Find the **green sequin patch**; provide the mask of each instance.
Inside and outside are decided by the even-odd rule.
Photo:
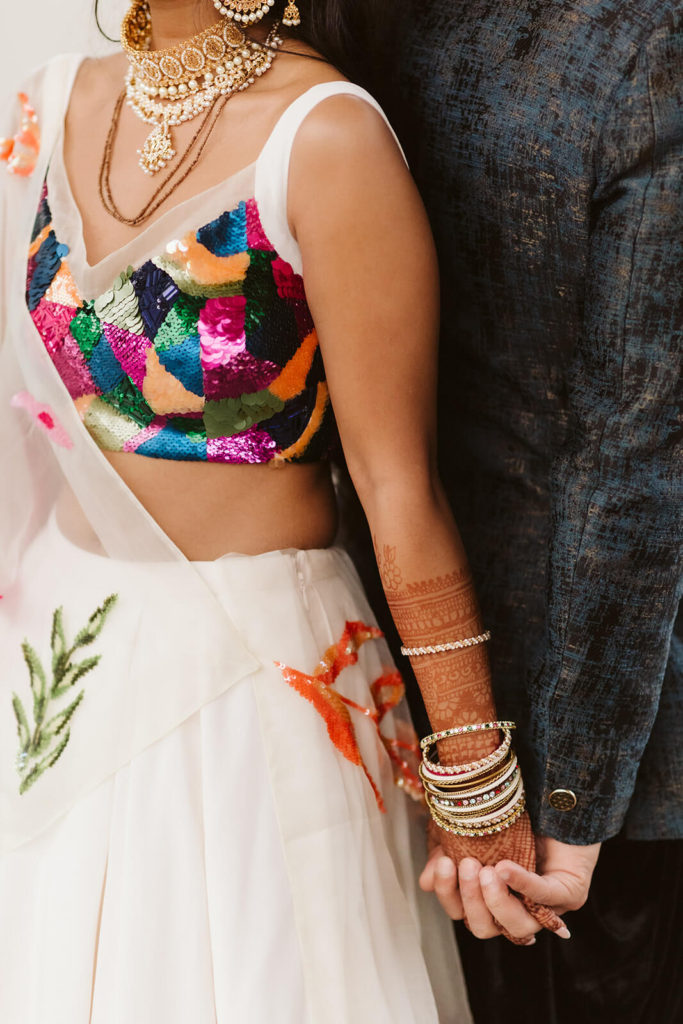
[[[284,409],[284,402],[266,389],[250,393],[233,398],[228,398],[206,402],[204,413],[204,422],[207,438],[212,439],[224,437],[239,433],[259,422],[268,419]]]
[[[70,325],[70,332],[77,342],[82,353],[89,360],[93,352],[100,339],[102,332],[102,326],[90,303],[85,303],[83,308],[76,315]]]
[[[141,393],[129,378],[125,377],[117,386],[102,396],[105,401],[119,412],[131,418],[142,427],[148,427],[155,418],[155,414],[146,401]]]
[[[186,340],[188,336],[196,335],[198,331],[198,322],[200,313],[205,303],[204,298],[180,294],[158,330],[154,340],[154,347],[158,352],[162,352]]]
[[[94,642],[101,632],[109,613],[118,599],[118,595],[110,595],[92,614],[71,645],[67,643],[63,622],[63,608],[59,608],[54,612],[51,635],[51,668],[50,679],[35,649],[26,640],[22,645],[24,660],[28,669],[32,696],[32,724],[19,696],[14,692],[12,702],[17,725],[19,748],[16,764],[20,780],[19,793],[23,794],[60,758],[70,739],[70,724],[85,695],[82,689],[74,699],[73,692],[75,685],[95,668],[101,659],[101,655],[95,655],[79,661],[74,660],[76,653]],[[69,696],[68,702],[60,700]]]

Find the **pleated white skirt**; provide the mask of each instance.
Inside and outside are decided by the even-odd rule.
[[[468,1024],[470,1018],[451,928],[432,898],[418,892],[416,876],[425,855],[422,821],[415,805],[394,783],[394,767],[372,716],[352,708],[349,713],[362,764],[356,763],[335,744],[315,696],[315,670],[330,647],[343,657],[339,642],[348,622],[374,622],[347,555],[331,551],[275,552],[253,558],[232,555],[197,567],[241,629],[261,668],[200,709],[97,786],[36,837],[0,857],[0,1022],[9,1024],[257,1024]],[[371,683],[390,668],[384,641],[373,639],[360,646],[357,659],[341,668],[332,688],[363,708],[374,709]],[[405,736],[401,709],[385,714],[380,728],[387,737]],[[303,674],[298,691],[283,666]],[[101,647],[121,640],[102,632]],[[98,565],[100,590],[105,584],[101,558]],[[79,550],[68,558],[92,558]]]

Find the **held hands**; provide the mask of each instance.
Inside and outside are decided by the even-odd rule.
[[[579,909],[585,902],[601,845],[572,846],[547,837],[537,837],[534,847],[528,815],[524,814],[517,823],[493,839],[464,840],[447,834],[432,824],[430,828],[431,853],[419,882],[424,891],[434,891],[446,913],[455,920],[463,918],[474,935],[480,938],[494,937],[502,934],[515,944],[530,945],[535,944],[534,934],[544,926],[562,938],[569,938],[569,931],[556,913]],[[532,840],[530,859],[528,841],[530,835]]]

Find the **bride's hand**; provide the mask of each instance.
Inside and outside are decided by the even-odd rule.
[[[419,884],[426,891],[434,891],[445,912],[455,920],[462,919],[477,938],[486,938],[503,935],[516,944],[532,945],[534,941],[533,933],[543,927],[563,937],[570,937],[564,923],[552,909],[536,902],[528,896],[516,897],[502,884],[490,867],[491,880],[482,868],[503,861],[513,862],[526,872],[533,872],[536,865],[535,841],[526,811],[516,823],[496,836],[476,839],[456,836],[439,828],[431,821],[429,829],[430,855]],[[483,896],[481,883],[486,880],[497,910],[505,922],[505,927],[494,917]]]

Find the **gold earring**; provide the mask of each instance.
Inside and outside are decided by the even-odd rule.
[[[293,0],[289,1],[285,9],[282,21],[282,25],[289,27],[296,27],[301,24],[300,13],[298,8]]]
[[[269,13],[276,0],[213,0],[215,7],[221,15],[245,25],[258,22]]]

